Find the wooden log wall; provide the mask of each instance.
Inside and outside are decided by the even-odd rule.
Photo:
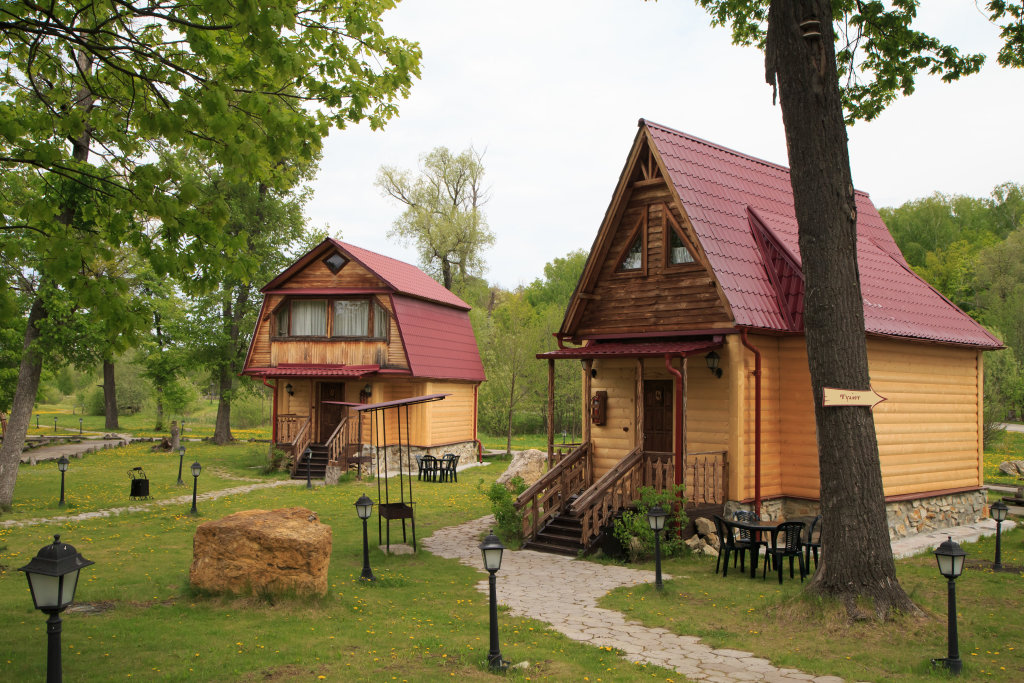
[[[428,442],[422,445],[428,446],[468,441],[475,439],[473,431],[474,413],[474,384],[468,383],[434,381],[426,384],[425,390],[426,394],[445,393],[452,394],[440,401],[427,404],[426,420],[429,427]]]
[[[607,401],[605,425],[590,425],[591,439],[594,449],[593,464],[595,481],[606,473],[635,448],[636,429],[635,406],[636,364],[635,359],[596,359],[592,366],[598,373],[590,380],[592,394],[598,391],[608,391]],[[586,410],[583,418],[589,422],[591,414]]]
[[[597,287],[588,297],[576,334],[585,337],[596,334],[703,329],[728,325],[732,322],[713,277],[699,263],[666,266],[666,223],[665,210],[670,211],[677,224],[683,227],[694,242],[687,218],[678,207],[672,204],[672,196],[666,183],[662,182],[635,188],[617,227],[600,269]],[[637,223],[641,224],[641,237],[646,246],[646,259],[640,271],[619,272],[622,256],[633,236]]]
[[[281,289],[304,288],[381,288],[385,287],[384,283],[370,272],[354,261],[350,261],[336,274],[332,273],[330,269],[323,263],[323,258],[330,255],[331,251],[327,251],[319,258],[313,260],[304,268],[281,285]]]

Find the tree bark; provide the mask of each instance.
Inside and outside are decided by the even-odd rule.
[[[237,365],[240,349],[239,350],[240,325],[249,297],[249,290],[247,286],[241,285],[234,300],[226,302],[222,309],[222,316],[230,342],[225,346],[230,350],[227,358],[223,358],[218,370],[219,396],[218,409],[214,437],[214,442],[220,445],[226,444],[233,440],[230,429],[230,415],[233,383],[234,377],[238,370]]]
[[[511,441],[513,429],[513,425],[512,422],[515,402],[515,389],[516,379],[514,373],[511,380],[510,396],[509,403],[507,431],[507,440],[506,453],[511,454]]]
[[[868,390],[869,378],[863,306],[857,263],[856,209],[836,66],[830,0],[772,0],[769,11],[766,53],[766,78],[778,88],[786,134],[805,288],[804,324],[817,427],[822,515],[822,563],[807,590],[841,599],[852,612],[860,598],[870,598],[879,617],[897,611],[918,612],[898,583],[889,538],[878,449],[871,409],[866,407],[822,407],[823,386]],[[817,19],[821,37],[805,37],[800,23]]]
[[[105,421],[105,430],[115,430],[119,429],[115,376],[115,366],[112,360],[104,360],[103,365],[103,382]]]
[[[37,295],[31,306],[24,336],[23,353],[20,364],[18,378],[7,428],[0,452],[0,509],[8,510],[11,506],[23,447],[29,426],[41,375],[42,358],[34,343],[39,337],[38,323],[47,316],[42,299]]]

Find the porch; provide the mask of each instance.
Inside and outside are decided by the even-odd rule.
[[[277,438],[275,446],[286,453],[290,464],[289,468],[293,479],[324,479],[328,467],[337,468],[344,473],[354,465],[361,467],[369,462],[370,458],[362,456],[364,442],[358,413],[349,410],[347,405],[337,424],[325,439],[314,440],[313,418],[305,415],[285,414],[278,415],[276,425]]]

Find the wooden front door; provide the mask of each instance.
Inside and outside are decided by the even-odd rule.
[[[341,420],[346,406],[324,403],[326,401],[344,401],[344,383],[320,383],[319,388],[318,427],[318,443],[325,443],[329,438]]]
[[[644,402],[643,421],[643,447],[645,451],[662,452],[673,452],[673,382],[669,380],[644,380],[643,385]]]

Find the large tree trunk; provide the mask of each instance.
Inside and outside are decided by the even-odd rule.
[[[0,509],[10,509],[12,502],[22,451],[29,426],[41,375],[42,359],[34,343],[39,336],[38,323],[47,316],[41,298],[37,295],[31,307],[24,337],[23,352],[10,417],[5,435],[0,451]]]
[[[215,429],[213,437],[214,444],[222,445],[229,443],[233,440],[230,428],[231,395],[233,379],[228,364],[221,364],[218,374],[219,398]]]
[[[105,430],[115,430],[119,429],[115,376],[115,366],[112,360],[104,360],[103,365],[103,375],[104,381],[103,385],[105,418]]]
[[[888,532],[878,448],[870,407],[822,407],[822,387],[868,390],[869,380],[863,306],[857,267],[856,210],[836,67],[830,2],[826,0],[773,0],[770,6],[766,52],[766,77],[778,87],[786,134],[805,286],[804,322],[817,429],[823,526],[822,537],[823,561],[808,590],[841,599],[853,611],[857,598],[869,598],[878,614],[918,611],[897,582]],[[800,23],[817,18],[820,37],[804,37]]]
[[[222,316],[230,342],[226,346],[228,357],[223,358],[218,372],[219,398],[217,418],[214,436],[214,442],[222,445],[228,443],[232,440],[230,429],[230,415],[233,381],[234,377],[238,370],[237,365],[239,354],[243,350],[239,349],[240,323],[244,316],[249,297],[249,288],[245,285],[240,285],[234,300],[226,302],[222,309]]]

